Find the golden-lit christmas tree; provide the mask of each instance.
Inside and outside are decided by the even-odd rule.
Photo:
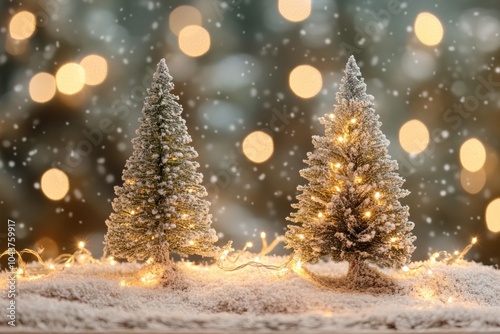
[[[171,92],[174,86],[164,58],[159,63],[142,110],[143,116],[140,120],[141,124],[137,132],[138,137],[132,140],[134,150],[132,155],[127,161],[123,173],[123,185],[115,188],[116,197],[112,203],[114,211],[106,222],[108,229],[105,239],[105,250],[115,257],[124,258],[130,261],[152,258],[155,263],[165,264],[169,262],[169,253],[173,252],[183,255],[192,253],[211,257],[218,248],[213,244],[217,241],[216,231],[211,227],[211,216],[209,212],[209,202],[203,198],[208,194],[202,183],[202,174],[197,172],[199,164],[193,160],[198,156],[194,148],[188,144],[192,141],[184,121],[181,115],[183,107],[175,101],[179,98]]]
[[[415,239],[411,232],[415,224],[408,221],[409,211],[408,206],[402,206],[399,200],[410,193],[402,188],[403,180],[397,173],[398,165],[388,154],[387,148],[389,143],[380,129],[381,124],[373,107],[373,96],[366,94],[366,86],[353,56],[351,56],[347,63],[336,101],[334,112],[319,119],[325,127],[325,136],[313,136],[314,152],[309,153],[306,162],[308,167],[300,172],[301,176],[308,180],[308,184],[299,187],[298,203],[291,205],[296,211],[287,219],[300,225],[290,225],[286,237],[287,248],[292,248],[303,262],[316,263],[321,257],[328,257],[335,261],[349,261],[348,277],[366,268],[365,262],[369,262],[382,266],[400,267],[408,263],[415,248],[412,243]]]

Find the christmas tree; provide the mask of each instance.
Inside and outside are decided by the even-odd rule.
[[[108,229],[105,239],[105,250],[115,257],[124,258],[130,261],[152,258],[156,263],[165,264],[169,262],[169,251],[183,255],[192,254],[211,256],[217,248],[214,244],[217,240],[216,232],[211,227],[211,216],[209,212],[209,202],[202,198],[208,195],[202,183],[202,175],[196,171],[200,164],[192,160],[199,155],[189,144],[192,140],[187,131],[185,120],[181,117],[182,107],[176,101],[179,97],[171,93],[174,86],[164,58],[159,63],[143,107],[140,127],[136,132],[138,136],[132,140],[134,152],[127,161],[123,173],[123,185],[115,187],[116,197],[112,204],[114,211],[106,222]]]
[[[332,113],[320,118],[320,123],[325,126],[325,136],[313,136],[314,152],[310,153],[305,161],[309,167],[300,171],[301,176],[308,180],[308,184],[299,187],[298,203],[291,205],[295,210],[287,219],[300,225],[290,225],[286,235],[287,247],[293,249],[303,262],[316,263],[321,257],[328,257],[335,261],[349,261],[348,277],[365,268],[367,262],[383,266],[399,267],[405,265],[409,260],[414,249],[413,242],[415,238],[411,232],[415,224],[408,221],[409,212],[408,206],[402,206],[398,199],[408,196],[409,192],[401,188],[404,181],[397,173],[398,165],[388,154],[387,148],[389,143],[380,129],[381,124],[373,106],[373,96],[366,94],[366,86],[353,56],[348,60],[336,99],[337,103]]]

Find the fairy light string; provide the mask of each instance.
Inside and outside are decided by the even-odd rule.
[[[302,261],[297,258],[297,254],[293,252],[290,254],[286,261],[280,264],[269,264],[261,261],[263,258],[274,250],[277,246],[285,241],[285,236],[277,236],[271,243],[268,243],[266,232],[261,232],[260,236],[262,245],[261,249],[257,254],[247,251],[255,245],[251,242],[247,242],[241,250],[235,251],[231,247],[231,243],[225,246],[222,253],[218,258],[216,262],[217,267],[227,272],[232,272],[248,267],[261,268],[278,272],[277,273],[279,277],[291,270],[299,275],[309,279],[318,280],[318,277],[308,269],[302,266]],[[16,273],[19,276],[23,275],[42,274],[52,272],[55,270],[61,270],[72,267],[76,262],[80,265],[93,264],[104,264],[115,265],[116,261],[112,256],[106,257],[99,260],[94,258],[89,250],[85,246],[85,242],[80,241],[77,248],[73,253],[62,254],[52,260],[42,260],[43,247],[37,251],[28,248],[14,252],[7,250],[0,254],[0,259],[4,256],[16,255],[18,262]],[[407,275],[418,272],[422,269],[426,270],[429,275],[433,274],[432,268],[428,265],[436,262],[440,262],[448,265],[452,265],[463,259],[466,255],[478,241],[478,237],[473,237],[468,245],[461,251],[457,251],[450,253],[446,251],[439,251],[432,254],[427,262],[414,266],[405,266],[401,268],[402,272]],[[141,282],[149,285],[157,282],[157,275],[147,273],[140,279]],[[30,266],[29,271],[27,269],[27,263],[24,258],[27,256],[34,256],[35,262],[41,265],[41,269]],[[253,257],[253,260],[238,264],[238,262],[243,256],[248,257]],[[124,286],[129,284],[125,284],[121,280],[120,285]],[[145,264],[152,264],[149,259]]]
[[[76,250],[72,254],[67,253],[59,255],[55,259],[43,260],[41,255],[45,248],[41,248],[36,251],[28,248],[14,252],[7,250],[0,254],[0,258],[7,256],[15,255],[17,258],[18,266],[16,272],[17,275],[27,275],[27,262],[22,258],[27,255],[35,256],[35,262],[41,265],[41,268],[30,267],[30,272],[39,272],[44,273],[56,270],[61,270],[72,267],[75,263],[84,264],[100,264],[106,262],[112,265],[117,264],[113,257],[109,257],[101,261],[94,258],[89,250],[85,248],[85,242],[80,241]]]

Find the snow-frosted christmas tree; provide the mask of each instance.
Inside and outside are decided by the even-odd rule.
[[[402,206],[398,199],[408,196],[409,192],[401,188],[404,181],[397,173],[398,165],[388,154],[387,148],[389,143],[380,129],[381,124],[373,106],[373,96],[366,93],[366,86],[353,56],[351,56],[347,63],[336,100],[335,111],[319,119],[325,127],[325,136],[313,136],[314,152],[310,153],[305,161],[308,167],[300,172],[301,176],[308,180],[308,184],[299,187],[298,203],[291,205],[295,210],[287,219],[300,225],[290,225],[286,237],[287,247],[293,249],[304,262],[314,263],[323,257],[328,257],[335,261],[349,261],[348,276],[358,272],[368,262],[383,266],[399,267],[408,263],[415,248],[412,243],[415,239],[411,232],[415,224],[408,221],[409,211],[408,206]]]
[[[164,58],[159,63],[143,107],[140,127],[136,132],[138,136],[132,140],[134,152],[127,161],[122,175],[123,185],[115,187],[116,197],[112,204],[114,211],[106,222],[108,229],[105,239],[105,248],[111,255],[131,261],[151,258],[157,263],[169,263],[169,251],[183,255],[192,254],[211,256],[217,248],[214,244],[217,240],[216,232],[211,227],[211,216],[209,212],[209,202],[202,198],[207,195],[206,188],[201,184],[203,175],[197,172],[199,164],[193,160],[199,155],[189,144],[192,140],[187,131],[185,120],[181,117],[182,107],[176,101],[179,97],[171,93],[174,86]]]

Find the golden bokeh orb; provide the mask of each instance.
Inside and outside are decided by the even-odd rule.
[[[72,95],[77,93],[84,87],[85,83],[85,72],[83,68],[79,64],[73,63],[69,63],[60,67],[56,74],[56,82],[58,90],[63,94]]]
[[[471,172],[476,172],[483,168],[486,161],[486,151],[484,145],[479,140],[475,138],[471,138],[464,142],[460,148],[460,159],[462,166],[466,169]]]
[[[56,92],[56,81],[53,75],[45,72],[40,72],[32,77],[29,84],[29,93],[32,100],[39,103],[44,103],[49,101],[55,96]]]
[[[12,39],[19,40],[23,40],[28,38],[32,36],[36,29],[36,19],[35,15],[30,12],[26,11],[22,11],[15,14],[11,19],[9,25],[9,32]]]
[[[193,25],[197,26],[201,26],[202,22],[202,16],[200,12],[197,8],[190,6],[186,5],[182,5],[177,7],[170,13],[169,20],[169,25],[170,29],[175,35],[179,35],[180,31],[187,26]]]
[[[430,141],[430,137],[429,132],[425,124],[418,120],[414,119],[407,122],[400,128],[399,135],[399,141],[402,148],[407,152],[411,154],[418,154],[424,151],[428,146]]]
[[[268,160],[272,155],[274,151],[274,143],[272,137],[268,134],[262,131],[254,131],[247,135],[243,141],[242,146],[243,152],[247,159],[255,163],[262,163]]]
[[[195,25],[191,25],[182,29],[179,34],[179,41],[178,39],[179,47],[182,52],[191,57],[198,57],[204,55],[210,48],[211,43],[210,36],[207,30],[200,26]]]
[[[287,20],[293,22],[298,22],[302,21],[306,19],[310,16],[312,7],[311,4],[311,0],[278,0],[278,9],[280,14]]]
[[[98,55],[93,54],[83,58],[79,65],[84,69],[85,77],[85,84],[93,86],[101,84],[107,76],[108,71],[108,67],[106,59]]]
[[[471,194],[476,194],[482,190],[486,182],[486,175],[485,170],[481,169],[475,172],[471,172],[464,168],[461,172],[460,179],[463,189],[467,192]]]
[[[416,17],[414,25],[414,30],[416,35],[420,42],[428,46],[433,46],[438,45],[441,41],[444,34],[444,30],[442,25],[440,21],[436,16],[431,13],[427,12],[422,12]]]
[[[289,78],[289,85],[292,91],[298,96],[305,99],[311,98],[317,95],[321,91],[323,84],[322,76],[319,70],[314,67],[310,65],[299,65],[293,69],[290,73]]]
[[[485,216],[487,227],[491,232],[496,232],[494,233],[500,232],[500,198],[496,198],[487,205]]]
[[[41,189],[45,196],[50,199],[55,201],[63,199],[69,191],[69,180],[67,175],[62,171],[56,168],[51,168],[44,173],[41,178]]]

